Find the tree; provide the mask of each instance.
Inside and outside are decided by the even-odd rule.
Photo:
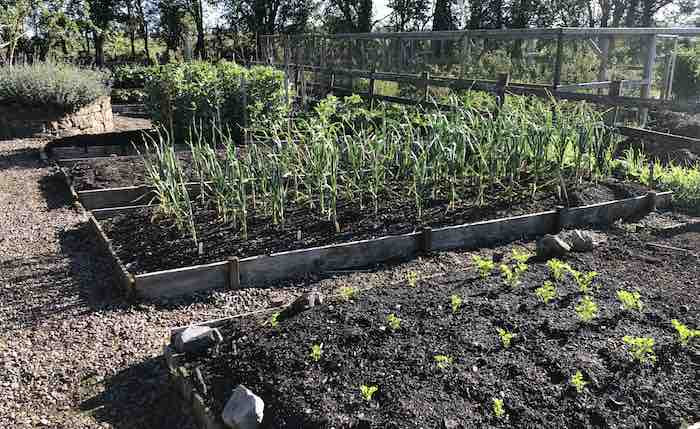
[[[118,16],[118,2],[111,0],[87,0],[87,9],[89,13],[89,21],[91,24],[95,53],[95,63],[102,66],[105,62],[104,45],[111,29],[111,26]]]
[[[0,2],[1,9],[0,10],[0,49],[7,49],[6,61],[10,64],[13,64],[17,46],[20,40],[27,34],[26,27],[26,21],[30,14],[32,5],[29,0],[16,0],[12,1],[4,1]]]
[[[372,21],[372,9],[373,5],[372,0],[329,0],[324,9],[325,20],[324,25],[330,33],[348,33],[371,32],[374,24]]]
[[[392,11],[390,18],[390,25],[393,31],[403,32],[406,31],[416,31],[423,30],[430,19],[430,0],[389,0],[387,5]]]

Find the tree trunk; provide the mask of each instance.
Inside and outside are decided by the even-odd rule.
[[[142,25],[142,29],[144,44],[144,53],[148,64],[152,63],[151,62],[151,59],[149,47],[149,41],[148,26],[144,19]]]
[[[206,59],[205,44],[203,9],[202,0],[197,0],[196,8],[197,12],[195,16],[197,35],[197,40],[195,50],[195,55],[199,56],[199,58],[203,60]]]
[[[99,31],[93,31],[94,38],[95,56],[95,61],[96,65],[100,66],[104,65],[105,59],[104,50],[104,46],[105,38],[103,33]]]

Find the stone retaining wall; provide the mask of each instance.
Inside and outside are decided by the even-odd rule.
[[[16,104],[10,105],[0,105],[0,138],[45,137],[62,137],[80,134],[92,134],[112,131],[114,127],[110,97],[106,96],[98,99],[94,102],[71,113],[67,113],[51,108],[29,107]]]

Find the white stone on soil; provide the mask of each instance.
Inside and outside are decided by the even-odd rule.
[[[264,401],[243,385],[238,385],[234,390],[231,396],[226,404],[222,413],[222,420],[230,429],[256,429],[263,419],[264,411]]]

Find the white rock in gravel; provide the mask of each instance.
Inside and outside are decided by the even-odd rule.
[[[197,325],[199,326],[190,326],[175,335],[173,343],[177,351],[182,353],[187,352],[195,352],[203,350],[213,345],[216,341],[216,337],[213,329],[207,326]]]
[[[256,429],[263,419],[264,411],[264,401],[243,385],[238,385],[234,390],[231,396],[226,404],[222,413],[222,420],[229,428],[236,429]]]
[[[572,230],[561,234],[562,238],[566,243],[570,245],[572,251],[577,252],[585,252],[592,251],[594,247],[594,240],[592,235],[590,232],[578,230]]]
[[[565,256],[572,248],[558,236],[547,234],[537,242],[537,256],[542,258]]]

